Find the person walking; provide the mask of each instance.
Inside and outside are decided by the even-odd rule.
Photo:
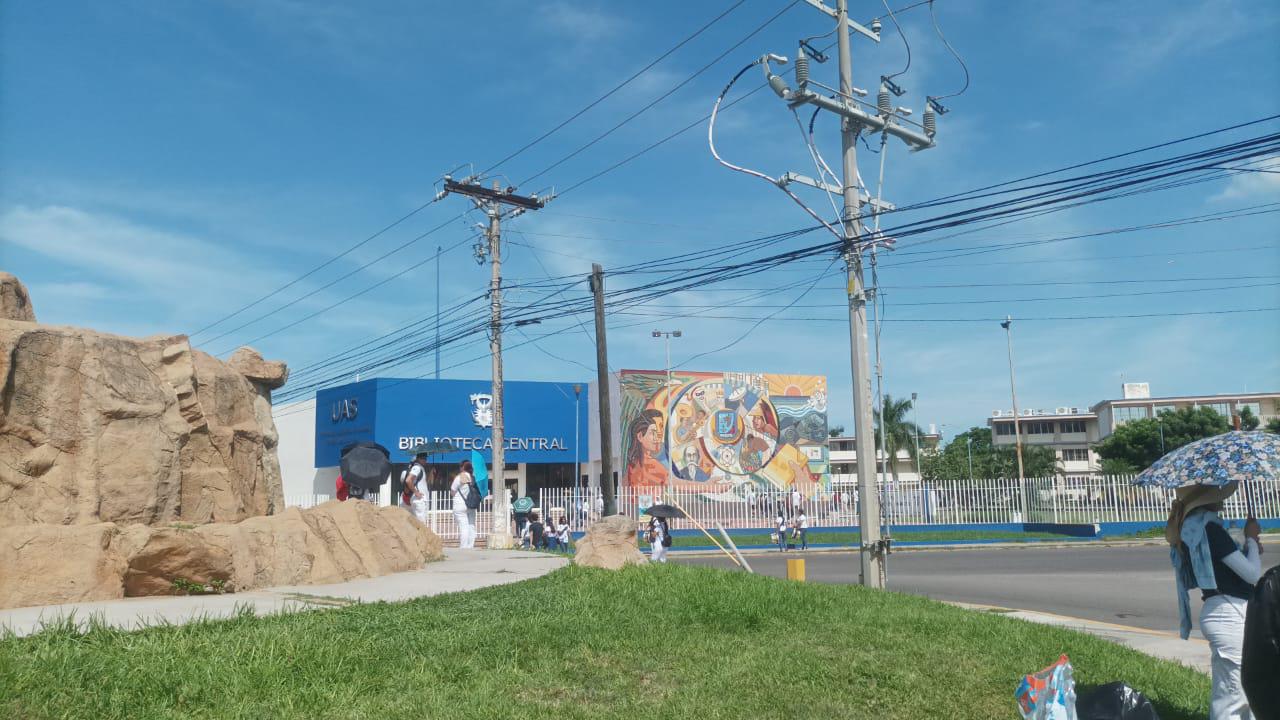
[[[570,525],[566,518],[562,515],[560,519],[558,527],[559,535],[559,544],[562,552],[568,552],[570,549],[571,530]]]
[[[451,484],[452,509],[458,528],[460,549],[474,549],[476,539],[475,516],[475,510],[468,508],[467,499],[471,493],[479,493],[473,479],[473,466],[470,460],[464,460],[461,464],[459,473],[455,476]]]
[[[529,515],[529,523],[526,529],[528,534],[529,544],[532,549],[536,550],[545,548],[545,527],[540,520],[538,513],[534,512]]]
[[[775,533],[778,545],[780,551],[785,551],[788,543],[787,534],[787,521],[780,506],[775,521],[776,531]]]
[[[603,517],[604,509],[604,503],[602,494],[597,493],[593,500],[593,506],[595,518],[597,520]]]
[[[756,495],[753,484],[748,484],[745,495],[745,501],[748,513],[748,515],[754,515],[756,508]]]
[[[803,509],[801,509],[794,522],[795,526],[794,536],[799,539],[799,546],[801,550],[807,550],[807,531],[809,527],[809,521]]]
[[[428,522],[428,517],[426,492],[429,485],[426,478],[434,479],[436,471],[434,467],[428,467],[427,462],[428,456],[424,453],[418,453],[410,465],[400,478],[403,486],[401,500],[403,505],[408,506],[414,516],[425,526]]]
[[[651,562],[666,563],[667,548],[672,544],[668,523],[665,518],[652,517],[649,522],[648,539],[651,545]]]
[[[1249,720],[1253,718],[1241,683],[1241,666],[1248,601],[1254,586],[1261,576],[1260,526],[1252,517],[1244,526],[1245,546],[1243,551],[1228,534],[1219,515],[1225,499],[1236,491],[1236,482],[1220,487],[1201,485],[1178,488],[1166,527],[1166,539],[1170,546],[1178,593],[1181,638],[1187,639],[1192,626],[1187,591],[1193,587],[1199,588],[1204,602],[1199,617],[1201,633],[1210,644],[1212,686],[1210,702],[1210,720]]]
[[[554,516],[548,513],[548,519],[546,525],[545,538],[546,548],[551,551],[555,551],[559,550],[559,527]]]

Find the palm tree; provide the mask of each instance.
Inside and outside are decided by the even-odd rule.
[[[919,427],[907,419],[914,403],[909,399],[896,400],[886,393],[883,398],[883,407],[874,413],[876,426],[875,435],[877,449],[881,447],[881,432],[885,430],[883,445],[891,473],[895,483],[898,479],[897,459],[899,450],[906,448],[912,460],[918,462],[918,454],[917,439],[922,433]]]

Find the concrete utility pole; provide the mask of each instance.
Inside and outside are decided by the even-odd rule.
[[[861,132],[879,132],[901,139],[915,151],[933,147],[937,119],[932,103],[919,130],[907,126],[900,109],[894,110],[885,99],[883,108],[872,105],[869,113],[854,96],[866,94],[853,88],[850,31],[879,43],[880,22],[873,22],[870,28],[849,21],[847,0],[836,0],[834,9],[817,0],[805,2],[835,19],[838,46],[839,93],[832,98],[809,88],[809,52],[819,63],[825,59],[802,41],[796,64],[796,89],[789,88],[786,81],[768,70],[768,61],[786,62],[785,58],[772,54],[761,57],[770,87],[793,108],[806,103],[833,113],[841,117],[842,163],[842,213],[843,257],[846,268],[849,312],[856,452],[858,469],[861,583],[871,587],[884,588],[887,542],[880,537],[881,514],[876,474],[878,463],[875,447],[866,306],[867,298],[863,276],[863,253],[868,245],[860,219],[864,193],[859,178],[856,161],[856,142]],[[793,182],[826,189],[828,185],[789,173],[776,182],[781,186]],[[866,201],[878,207],[880,203],[866,195]],[[869,239],[879,242],[878,233]]]
[[[444,177],[444,189],[437,196],[437,200],[450,193],[466,195],[489,219],[486,235],[488,241],[487,254],[491,263],[490,303],[491,307],[490,332],[490,345],[492,364],[492,504],[492,527],[487,544],[488,548],[505,549],[513,546],[509,519],[510,505],[505,483],[505,440],[504,433],[501,304],[501,221],[504,216],[513,217],[526,211],[541,209],[551,197],[524,196],[514,195],[514,187],[503,190],[498,182],[494,181],[492,189],[483,187],[474,176],[456,182],[449,176]]]
[[[435,366],[434,379],[440,380],[440,263],[442,251],[442,247],[438,245],[436,256],[436,295],[435,332],[435,347],[434,356]]]
[[[1012,317],[1007,315],[1005,321],[1001,322],[1001,326],[1006,330],[1009,368],[1014,419],[1015,441],[1020,491],[1023,497],[1023,522],[1028,522],[1029,505],[1026,500],[1026,495],[1022,446],[1020,432],[1020,416],[1016,396],[1016,387],[1011,337]]]
[[[609,367],[607,357],[606,329],[604,310],[604,278],[602,266],[593,262],[590,284],[594,299],[595,330],[597,353],[600,447],[601,451],[601,470],[599,487],[604,505],[603,514],[607,516],[617,514],[613,480],[612,461],[612,441]]]

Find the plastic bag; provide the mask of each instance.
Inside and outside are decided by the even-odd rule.
[[[1073,672],[1068,657],[1064,654],[1052,665],[1038,672],[1023,677],[1015,695],[1023,720],[1078,720]]]
[[[1077,705],[1078,720],[1160,720],[1156,711],[1148,699],[1141,693],[1123,682],[1117,681],[1100,687],[1079,699]]]

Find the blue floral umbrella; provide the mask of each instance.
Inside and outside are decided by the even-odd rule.
[[[1136,485],[1153,485],[1170,488],[1192,485],[1222,486],[1237,481],[1247,486],[1250,481],[1280,479],[1280,435],[1258,431],[1234,431],[1187,444],[1165,455],[1134,479]]]

